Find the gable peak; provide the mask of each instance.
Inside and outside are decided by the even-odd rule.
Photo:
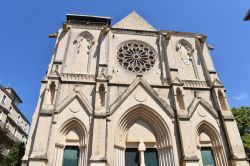
[[[144,19],[135,11],[134,11],[132,12],[117,23],[112,27],[117,28],[126,29],[141,30],[151,31],[155,31],[157,30]]]

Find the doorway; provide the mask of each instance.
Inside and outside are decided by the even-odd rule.
[[[76,146],[66,146],[64,150],[63,159],[63,166],[78,166],[79,152],[79,148]]]

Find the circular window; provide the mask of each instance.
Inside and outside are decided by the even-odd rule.
[[[121,66],[130,71],[138,73],[142,73],[151,69],[154,65],[156,60],[156,56],[155,53],[152,48],[149,47],[142,43],[136,42],[129,42],[124,44],[118,49],[117,56],[118,61]]]

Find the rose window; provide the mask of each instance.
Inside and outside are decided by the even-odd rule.
[[[128,42],[130,43],[126,43],[121,46],[118,51],[117,56],[118,61],[121,66],[130,71],[138,73],[142,73],[146,71],[149,71],[154,65],[156,60],[156,56],[155,53],[152,48],[149,47],[144,44],[135,42]]]

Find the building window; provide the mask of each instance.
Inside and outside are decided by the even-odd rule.
[[[20,114],[17,119],[17,123],[19,123],[20,119]]]
[[[17,133],[17,129],[15,128],[13,133],[16,138]]]
[[[22,137],[21,142],[24,142],[24,135],[22,133]]]
[[[78,166],[79,154],[79,148],[76,146],[66,146],[64,150],[63,159],[63,166]]]
[[[13,109],[12,106],[11,106],[9,110],[9,113],[11,113]]]
[[[0,120],[1,120],[3,112],[1,110],[0,113]]]
[[[8,129],[9,127],[9,121],[6,121],[6,123],[5,128]]]
[[[5,95],[3,95],[1,102],[3,104],[7,103],[6,102],[7,96]]]

